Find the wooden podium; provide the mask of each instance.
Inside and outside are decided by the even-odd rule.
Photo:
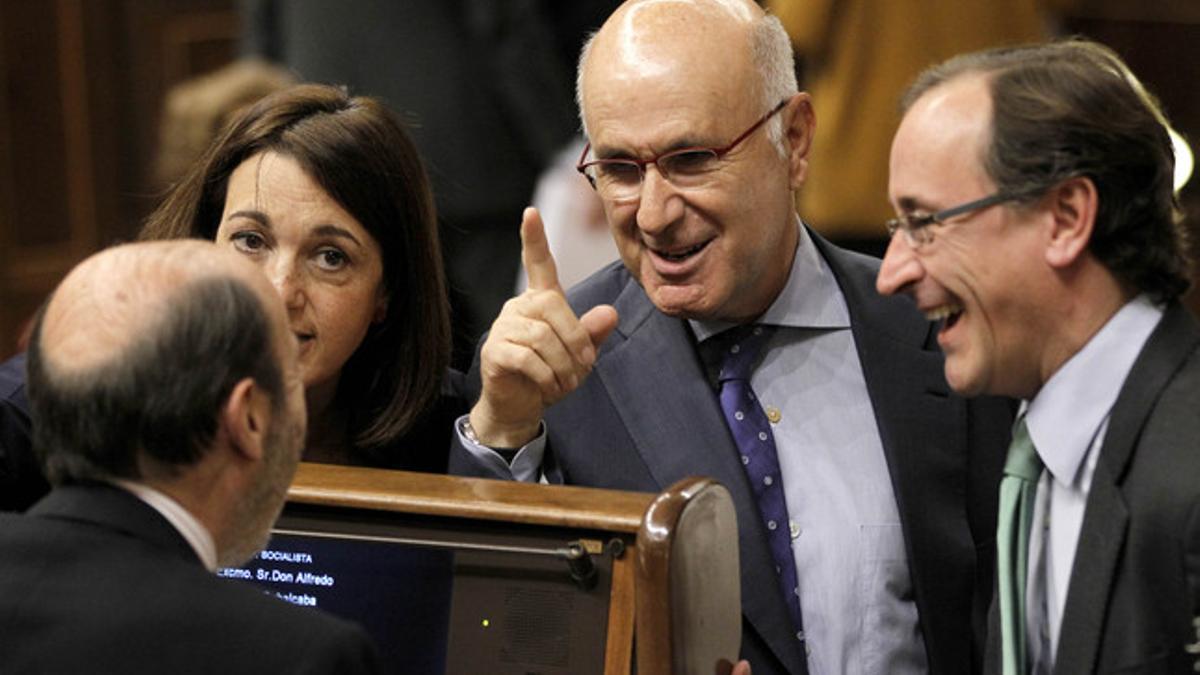
[[[408,621],[407,626],[445,625],[445,673],[612,675],[630,673],[636,657],[638,674],[725,672],[738,653],[741,625],[736,516],[727,490],[711,479],[689,477],[659,495],[585,488],[541,485],[327,465],[301,464],[271,544],[247,574],[310,584],[288,599],[314,605],[324,591],[349,593],[376,604],[365,612]],[[382,597],[393,582],[402,583],[407,575],[429,594],[418,602],[405,594],[390,603]],[[375,635],[387,659],[389,646],[413,641],[432,644],[441,638],[417,638],[411,627],[394,636],[382,628]],[[391,549],[433,556],[434,564],[406,562],[387,568]],[[320,572],[320,563],[347,556],[356,571],[331,574]],[[376,579],[357,591],[352,578],[360,565],[375,566]],[[310,565],[315,572],[281,571],[288,562]],[[369,624],[372,618],[353,616],[359,609],[340,612]],[[351,551],[338,550],[342,545],[368,547]],[[418,618],[405,609],[420,606]],[[315,563],[311,550],[322,550]]]

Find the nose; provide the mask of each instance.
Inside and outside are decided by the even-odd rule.
[[[914,251],[903,233],[897,233],[890,240],[877,277],[876,288],[881,295],[891,295],[907,291],[924,276],[924,268],[921,261]]]
[[[299,266],[293,261],[285,259],[279,259],[267,271],[270,282],[284,303],[285,307],[290,311],[300,308],[304,303],[305,299],[303,273]]]
[[[646,167],[642,181],[637,214],[637,222],[639,229],[648,234],[655,234],[661,232],[682,217],[684,211],[682,198],[675,188],[664,176],[653,163]]]

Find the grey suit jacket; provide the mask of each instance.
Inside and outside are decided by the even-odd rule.
[[[1186,645],[1200,643],[1193,619],[1200,616],[1200,326],[1182,305],[1172,304],[1140,353],[1116,400],[1093,476],[1066,598],[1055,668],[1055,673],[1192,673],[1200,653],[1187,653]],[[988,672],[1000,672],[998,610],[992,608],[987,655]]]
[[[995,499],[1013,407],[1008,400],[984,399],[969,403],[949,392],[932,326],[903,298],[881,298],[873,288],[879,261],[835,248],[813,234],[817,248],[831,266],[849,306],[853,332],[898,503],[921,625],[933,673],[961,674],[977,670],[982,661],[982,636],[994,562]],[[578,390],[545,412],[548,437],[546,473],[564,483],[626,490],[661,491],[683,476],[712,475],[731,491],[738,515],[744,623],[742,657],[750,660],[756,675],[807,672],[805,658],[776,585],[760,581],[774,578],[773,563],[755,502],[713,389],[708,383],[686,322],[659,313],[636,281],[618,261],[572,289],[569,299],[577,312],[605,302],[615,305],[621,320],[601,349],[594,372]],[[451,455],[451,472],[487,475],[460,446]],[[468,379],[478,388],[478,362]]]

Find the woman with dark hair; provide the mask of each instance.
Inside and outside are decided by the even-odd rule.
[[[305,460],[444,473],[453,421],[468,408],[458,395],[460,374],[450,369],[449,311],[433,201],[426,172],[413,143],[396,117],[376,100],[324,85],[298,85],[267,96],[238,115],[168,194],[143,227],[140,239],[203,238],[229,245],[258,263],[283,298],[298,343],[309,416]],[[0,367],[0,509],[23,510],[48,489],[30,450],[28,410],[23,391],[23,355]]]
[[[141,239],[196,237],[224,242],[259,263],[283,298],[298,341],[309,411],[309,434],[305,460],[382,466],[425,471],[444,471],[452,419],[464,408],[447,376],[450,353],[449,311],[432,194],[427,175],[414,145],[393,113],[372,98],[348,96],[342,89],[323,85],[299,85],[263,98],[235,119],[170,193],[142,228]]]

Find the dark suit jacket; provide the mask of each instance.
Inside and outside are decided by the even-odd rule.
[[[993,573],[996,494],[1011,422],[1012,403],[994,398],[969,403],[951,393],[945,381],[933,327],[903,298],[881,298],[873,288],[879,260],[843,251],[812,235],[818,249],[831,266],[849,307],[853,332],[898,503],[922,630],[933,673],[961,674],[977,670],[982,661],[982,636]],[[738,515],[744,625],[742,655],[751,661],[756,675],[806,672],[805,659],[775,584],[760,581],[774,578],[772,559],[759,513],[715,394],[705,376],[686,322],[668,317],[656,309],[638,284],[618,261],[571,290],[570,301],[577,312],[602,303],[613,303],[621,317],[617,329],[602,347],[594,372],[577,391],[545,412],[548,433],[547,472],[566,483],[627,490],[660,491],[681,478],[697,474],[715,477],[731,491]],[[457,443],[451,454],[451,472],[485,475]],[[478,386],[478,363],[469,377]]]
[[[218,578],[203,568],[190,546],[162,516],[133,496],[112,486],[92,485],[58,488],[23,516],[0,514],[0,671],[7,673],[250,673],[375,673],[375,649],[360,627],[318,612],[288,605],[240,582]]]
[[[0,364],[0,511],[24,511],[51,490],[32,447],[30,411],[25,388],[25,354],[20,354]],[[463,373],[447,368],[443,382],[441,395],[430,410],[393,444],[380,448],[360,451],[353,458],[354,463],[377,468],[433,473],[445,473],[447,468],[447,451],[454,420],[469,410],[464,395]]]
[[[1118,395],[1096,466],[1085,511],[1065,606],[1056,661],[1055,673],[1192,673],[1200,654],[1187,654],[1185,644],[1200,643],[1192,618],[1200,616],[1200,327],[1186,309],[1173,303],[1142,350]],[[998,611],[993,608],[988,645],[988,671],[1000,672]]]
[[[24,511],[49,491],[49,485],[43,477],[40,467],[31,447],[31,428],[28,402],[25,391],[25,355],[22,353],[0,364],[0,511]]]

